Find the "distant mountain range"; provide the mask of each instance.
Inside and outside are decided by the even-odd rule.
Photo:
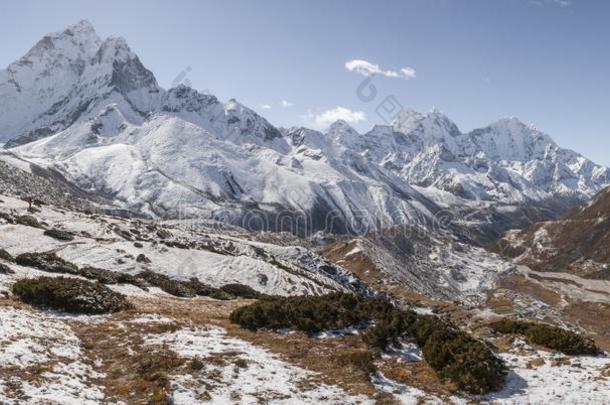
[[[586,200],[610,184],[610,170],[570,150],[562,149],[548,136],[514,118],[500,120],[484,128],[464,133],[448,118],[436,110],[424,113],[404,109],[390,126],[377,126],[362,135],[342,121],[334,123],[325,133],[305,128],[276,128],[257,113],[234,100],[222,103],[216,97],[182,86],[166,90],[160,87],[151,71],[147,70],[122,38],[100,39],[89,22],[83,21],[60,32],[45,36],[23,57],[0,72],[0,142],[22,159],[56,171],[85,191],[114,202],[120,208],[151,217],[176,218],[186,216],[218,219],[252,229],[281,230],[305,235],[322,229],[338,233],[363,233],[402,224],[426,224],[438,222],[481,244],[509,229],[552,217]]]

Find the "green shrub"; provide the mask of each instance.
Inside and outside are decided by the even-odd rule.
[[[505,319],[500,321],[494,322],[489,325],[495,332],[505,334],[516,334],[524,336],[530,343],[538,345],[570,355],[598,355],[602,351],[595,345],[594,341],[571,331],[547,324]]]
[[[232,300],[236,297],[223,291],[219,289],[214,289],[208,296],[211,298],[219,300]],[[207,295],[203,294],[201,294],[205,296]]]
[[[151,261],[148,257],[143,254],[139,254],[136,258],[136,262],[146,264],[150,264],[151,262]]]
[[[473,394],[483,394],[500,389],[504,384],[507,372],[505,364],[489,350],[486,345],[474,339],[464,332],[445,327],[430,333],[422,348],[423,357],[430,366],[437,371],[440,377],[451,381],[460,389]]]
[[[249,286],[235,283],[233,284],[226,284],[219,289],[226,293],[237,297],[246,298],[252,299],[259,298],[261,294]]]
[[[70,241],[74,240],[74,236],[73,234],[69,232],[56,229],[50,229],[44,231],[44,235],[51,237],[58,240],[65,241]]]
[[[14,218],[15,223],[18,224],[31,227],[38,228],[42,228],[42,226],[36,218],[32,216],[26,215],[21,215],[23,216],[18,216]]]
[[[41,277],[34,279],[23,279],[16,282],[13,286],[13,293],[23,301],[35,306],[63,311],[71,313],[98,314],[115,312],[130,308],[130,304],[122,294],[114,292],[101,284],[73,278],[57,277]]]
[[[242,358],[239,358],[234,361],[234,365],[239,368],[244,369],[248,367],[248,361]]]
[[[197,358],[194,358],[190,361],[189,366],[190,370],[195,372],[198,371],[202,370],[205,366],[205,363],[200,358],[196,357]]]
[[[13,256],[4,249],[0,249],[0,259],[11,262],[15,260],[14,259]]]
[[[450,380],[460,389],[475,394],[481,394],[500,389],[504,384],[507,372],[506,365],[487,346],[454,327],[451,323],[434,316],[419,315],[412,311],[403,311],[396,308],[386,300],[365,298],[343,293],[336,293],[318,297],[266,297],[250,305],[239,308],[232,312],[230,316],[231,321],[249,330],[292,328],[311,334],[324,330],[352,326],[367,326],[374,323],[362,337],[366,344],[383,351],[391,344],[398,343],[401,337],[411,337],[422,349],[424,359],[435,370],[442,379]],[[367,369],[366,360],[362,359],[361,367]]]
[[[376,325],[368,330],[363,336],[364,341],[371,346],[384,351],[390,344],[396,344],[402,335],[408,334],[416,320],[417,316],[413,311],[405,311],[393,310],[386,313],[377,320]]]
[[[29,267],[33,267],[43,271],[55,273],[60,273],[77,274],[79,270],[77,266],[62,259],[54,253],[23,253],[16,257],[15,262],[19,265]]]
[[[8,275],[13,274],[14,274],[14,271],[8,266],[4,264],[0,263],[0,274]]]
[[[193,297],[197,295],[195,291],[188,282],[181,281],[172,279],[165,275],[146,270],[136,275],[136,278],[143,279],[151,285],[159,288],[168,294],[179,297]]]
[[[78,274],[88,279],[95,280],[104,284],[131,284],[141,288],[146,288],[146,283],[142,280],[137,278],[129,274],[102,269],[90,266],[86,266],[79,270]]]
[[[367,299],[350,294],[338,293],[317,297],[307,296],[285,297],[264,297],[257,302],[247,306],[239,308],[231,314],[231,320],[245,328],[253,330],[264,328],[276,329],[287,328],[293,328],[309,334],[313,334],[323,330],[359,325],[365,326],[374,319],[384,316],[385,312],[389,312],[392,308],[391,304],[381,300]]]

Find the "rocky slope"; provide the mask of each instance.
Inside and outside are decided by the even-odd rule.
[[[337,122],[324,133],[303,128],[278,130],[258,114],[234,100],[222,103],[214,97],[183,86],[168,90],[163,90],[122,38],[100,39],[89,23],[83,22],[45,37],[29,53],[0,73],[0,101],[10,107],[0,112],[0,137],[21,157],[56,170],[83,189],[103,196],[131,211],[157,218],[195,217],[214,218],[251,229],[282,230],[303,235],[322,229],[330,232],[360,234],[397,225],[443,222],[446,227],[461,228],[463,234],[482,245],[508,229],[553,217],[596,193],[609,182],[609,171],[574,152],[560,148],[548,136],[514,119],[502,120],[487,127],[464,134],[449,119],[437,111],[423,114],[407,110],[401,112],[392,126],[378,126],[361,135],[344,122]]]
[[[525,264],[533,269],[541,271],[560,272],[568,272],[583,277],[610,280],[610,189],[606,189],[600,193],[588,203],[571,211],[557,220],[538,223],[522,230],[517,230],[507,233],[498,243],[497,250],[505,254],[516,258],[517,263]]]
[[[94,194],[85,192],[71,182],[65,179],[63,175],[53,169],[36,165],[20,158],[9,152],[0,150],[0,194],[24,197],[31,197],[45,204],[54,204],[74,209],[85,210],[102,209],[113,210],[112,203]]]
[[[357,271],[364,268],[378,272],[376,279],[370,280],[374,286],[379,280],[384,285],[393,285],[406,287],[424,296],[437,299],[458,300],[465,304],[474,305],[485,300],[485,291],[494,285],[496,280],[512,268],[512,264],[498,256],[478,247],[462,242],[447,232],[432,231],[410,227],[397,227],[369,233],[354,239],[340,240],[323,248],[324,254],[335,262],[347,267],[366,279],[367,272]]]

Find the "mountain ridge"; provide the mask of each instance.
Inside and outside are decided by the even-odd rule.
[[[504,119],[465,134],[447,117],[436,109],[425,114],[404,109],[390,126],[379,125],[362,135],[344,122],[335,122],[325,133],[300,127],[279,130],[258,114],[233,99],[223,103],[215,97],[181,85],[166,91],[157,84],[154,74],[144,67],[123,39],[111,37],[102,41],[89,23],[82,22],[40,41],[25,57],[0,73],[0,100],[17,107],[33,93],[52,107],[46,111],[26,111],[16,116],[9,110],[0,113],[10,117],[0,129],[5,140],[12,131],[19,134],[5,145],[25,159],[55,169],[82,188],[117,200],[124,208],[155,217],[201,216],[226,218],[231,223],[262,230],[282,230],[275,226],[284,216],[290,223],[291,231],[299,233],[323,230],[337,232],[364,232],[407,223],[428,223],[436,221],[439,212],[451,211],[451,216],[473,232],[493,237],[510,228],[553,217],[592,196],[610,182],[610,170],[556,144],[549,136],[515,119]],[[52,82],[63,88],[38,93],[42,74],[65,79]],[[48,57],[54,60],[47,71],[34,63]],[[6,78],[10,72],[22,89],[18,93]],[[305,218],[307,225],[295,224]],[[250,221],[253,211],[257,219]]]

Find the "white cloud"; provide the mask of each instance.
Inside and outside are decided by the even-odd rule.
[[[410,67],[405,67],[400,70],[404,78],[409,79],[411,79],[416,77],[416,70]]]
[[[282,106],[280,107],[286,108],[294,106],[294,103],[291,102],[287,100],[281,100],[280,105]]]
[[[308,113],[307,117],[311,124],[318,128],[325,128],[338,120],[342,120],[348,123],[353,124],[366,120],[366,114],[361,111],[353,111],[347,108],[340,106],[324,111],[319,114]]]
[[[264,110],[267,110],[272,109],[272,106],[268,104],[261,104],[259,107]]]
[[[416,77],[416,71],[411,67],[402,67],[399,71],[387,70],[382,69],[379,65],[363,60],[356,59],[345,62],[345,67],[347,70],[355,72],[365,76],[380,75],[391,78],[395,78],[412,79]]]

